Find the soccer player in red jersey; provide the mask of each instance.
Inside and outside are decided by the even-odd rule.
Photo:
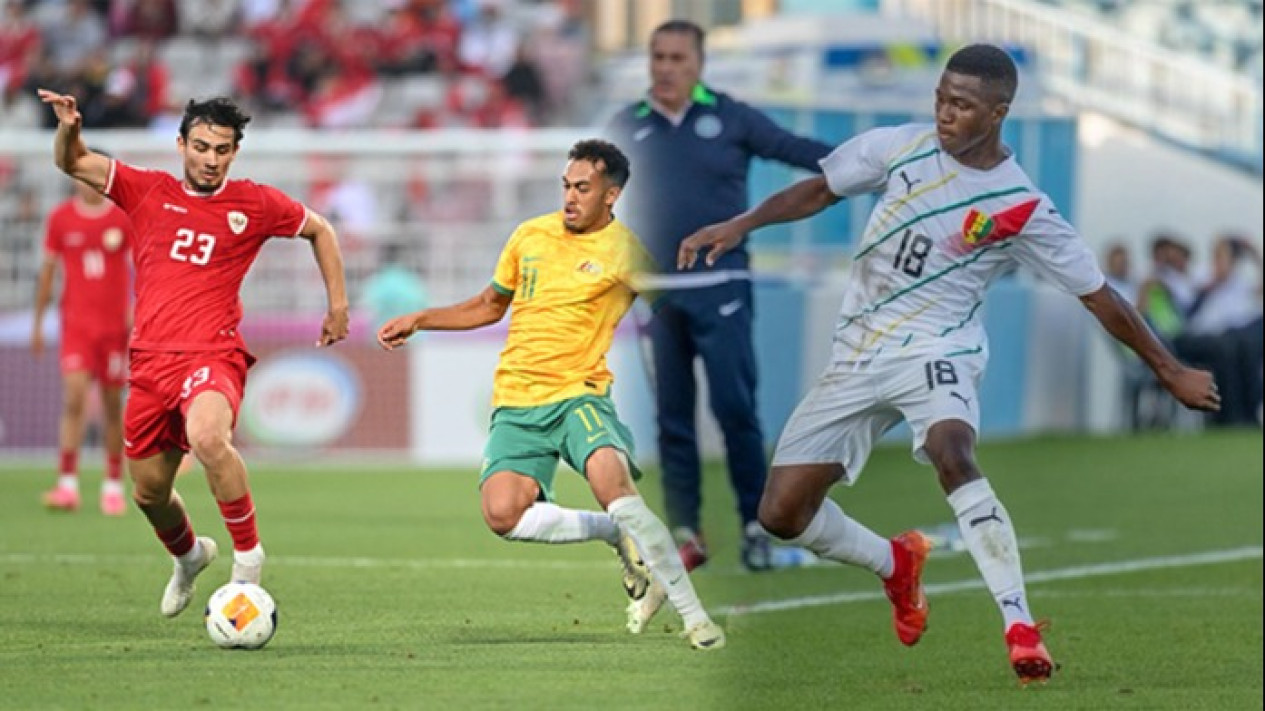
[[[124,212],[86,184],[75,183],[75,196],[59,204],[47,217],[43,260],[37,285],[31,351],[38,356],[44,351],[43,316],[53,297],[53,283],[59,264],[63,266],[63,284],[60,297],[60,360],[63,390],[63,404],[59,427],[59,475],[55,487],[43,495],[47,507],[75,512],[80,504],[78,460],[84,432],[85,406],[94,379],[98,383],[103,415],[103,442],[106,453],[106,477],[101,489],[100,506],[103,514],[121,516],[126,509],[122,481],[122,388],[126,381],[131,235],[132,225]]]
[[[326,346],[345,339],[348,331],[348,302],[337,234],[326,219],[274,188],[247,180],[226,179],[249,117],[227,97],[187,103],[176,144],[183,162],[182,179],[162,171],[140,169],[87,150],[80,136],[82,118],[73,97],[40,89],[40,99],[51,106],[58,119],[53,158],[60,169],[106,195],[127,212],[135,228],[136,307],[130,346],[130,389],[124,420],[125,449],[133,482],[133,497],[176,562],[159,607],[165,616],[178,615],[191,601],[195,577],[217,556],[215,540],[195,536],[181,499],[172,487],[183,451],[191,451],[201,463],[234,545],[233,580],[259,583],[263,559],[245,465],[230,439],[252,358],[238,329],[243,312],[238,291],[265,240],[272,236],[300,236],[310,241],[327,292],[328,308],[317,345]]]

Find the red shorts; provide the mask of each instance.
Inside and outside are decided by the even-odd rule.
[[[60,365],[63,374],[86,371],[96,380],[103,385],[111,387],[122,387],[127,381],[128,330],[115,333],[95,334],[86,335],[74,332],[64,332],[61,339],[60,352]]]
[[[127,399],[124,422],[124,441],[127,458],[141,459],[172,449],[189,450],[185,427],[185,418],[189,405],[198,394],[207,391],[220,392],[229,402],[235,423],[245,387],[247,370],[253,359],[244,351],[166,352],[133,350],[131,361],[130,391]]]

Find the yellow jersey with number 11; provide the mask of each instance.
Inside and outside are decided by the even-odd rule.
[[[617,326],[636,298],[635,279],[645,271],[650,259],[634,234],[617,219],[595,233],[575,234],[565,230],[561,210],[526,221],[511,235],[499,258],[492,285],[500,293],[513,296],[507,340],[495,372],[493,407],[534,407],[584,395],[607,395],[614,378],[605,361]]]

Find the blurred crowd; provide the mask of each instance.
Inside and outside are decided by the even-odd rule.
[[[186,99],[217,90],[247,101],[262,122],[330,128],[467,126],[512,128],[566,122],[575,90],[588,81],[589,31],[583,0],[20,0],[0,0],[4,3],[0,34],[0,124],[51,125],[52,117],[32,101],[36,86],[74,94],[79,99],[87,127],[143,127],[176,120]]]
[[[1097,21],[1109,23],[1125,30],[1131,34],[1169,50],[1198,56],[1210,63],[1259,80],[1262,76],[1263,54],[1262,23],[1262,0],[1042,0],[1071,10],[1083,12]]]
[[[1104,254],[1104,270],[1112,287],[1135,304],[1154,330],[1185,361],[1212,371],[1223,396],[1222,411],[1208,417],[1209,424],[1235,426],[1260,424],[1262,414],[1263,325],[1262,320],[1262,257],[1260,249],[1248,239],[1233,233],[1224,233],[1213,239],[1207,265],[1198,269],[1193,263],[1191,246],[1178,235],[1161,232],[1152,239],[1149,271],[1140,277],[1133,273],[1129,249],[1122,243],[1112,243]],[[1138,381],[1133,388],[1134,426],[1171,424],[1163,413],[1136,411],[1137,399],[1146,383]],[[1131,379],[1149,379],[1141,364],[1128,360],[1126,370]]]

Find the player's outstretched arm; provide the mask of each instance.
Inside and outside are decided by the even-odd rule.
[[[327,292],[328,309],[322,324],[322,333],[316,345],[327,346],[347,338],[349,326],[349,303],[346,290],[343,261],[335,230],[327,220],[309,208],[304,225],[299,235],[309,240]]]
[[[713,265],[718,258],[738,245],[747,233],[764,226],[798,220],[814,215],[842,199],[832,192],[823,176],[813,176],[792,185],[767,198],[757,206],[726,221],[705,227],[683,240],[679,248],[677,262],[678,269],[688,269],[693,267],[700,253],[706,252],[705,260],[707,265]]]
[[[54,142],[54,161],[60,170],[104,193],[109,174],[110,160],[102,155],[88,150],[81,137],[82,114],[78,111],[76,99],[72,96],[60,94],[46,89],[38,89],[38,95],[41,100],[52,107],[58,120],[58,125]]]
[[[512,295],[505,295],[489,285],[477,295],[463,302],[445,307],[426,309],[392,319],[378,329],[378,342],[387,351],[403,345],[416,332],[426,330],[438,331],[469,330],[492,324],[501,320],[507,312],[512,301]]]
[[[1125,300],[1111,286],[1105,285],[1097,291],[1081,297],[1081,301],[1111,335],[1136,353],[1156,375],[1160,383],[1187,408],[1209,411],[1220,410],[1220,399],[1217,387],[1210,372],[1187,367],[1180,363],[1155,336],[1135,308]]]

